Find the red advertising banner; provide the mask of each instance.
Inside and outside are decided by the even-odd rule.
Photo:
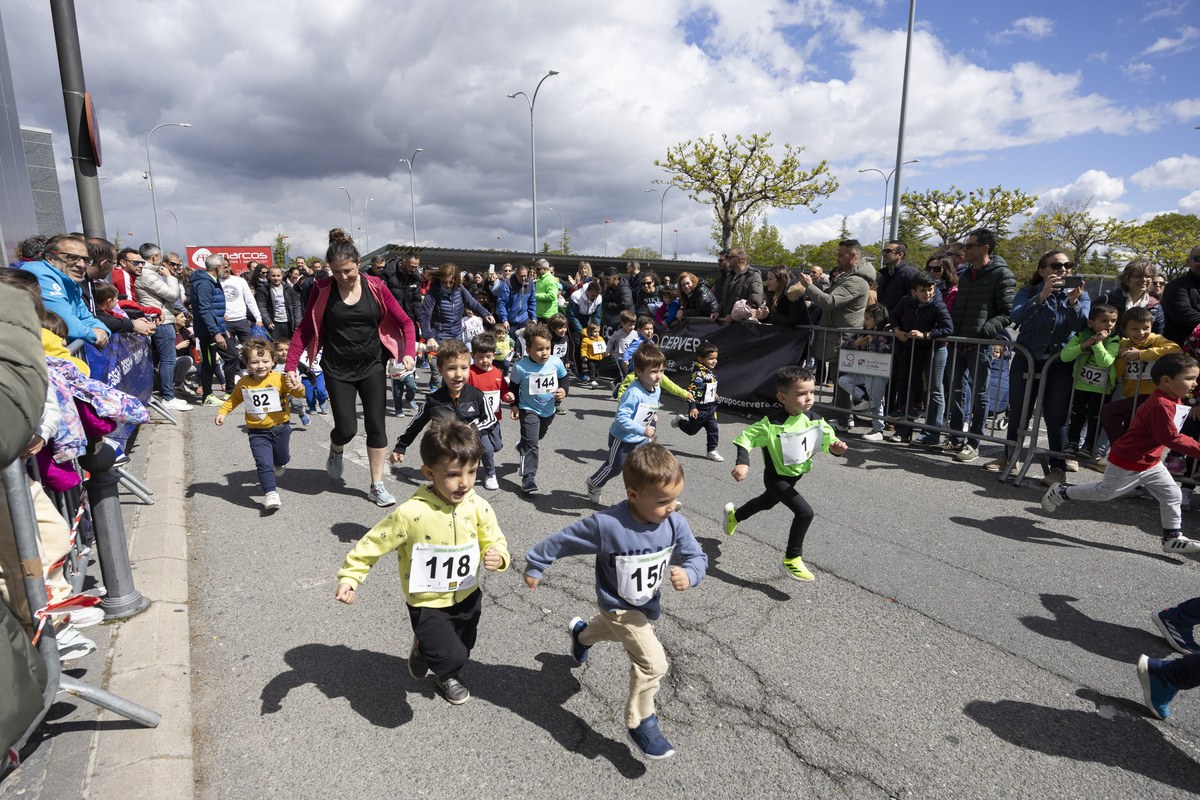
[[[269,265],[273,264],[272,246],[265,246],[223,246],[187,247],[187,260],[191,267],[203,269],[205,259],[212,254],[222,255],[228,258],[233,274],[240,274],[247,271],[247,264],[252,261]]]

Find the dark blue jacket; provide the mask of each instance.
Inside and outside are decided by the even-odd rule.
[[[496,316],[499,321],[506,321],[514,328],[522,327],[525,323],[536,319],[536,297],[534,291],[534,281],[528,278],[524,285],[519,284],[516,276],[511,276],[508,281],[502,281],[494,292],[497,299],[497,311]]]
[[[465,306],[481,317],[486,317],[491,314],[462,286],[447,290],[440,282],[435,280],[430,285],[422,302],[420,312],[420,326],[421,334],[424,339],[440,340],[461,338],[463,311]]]
[[[911,278],[918,270],[903,259],[892,268],[881,267],[877,274],[877,301],[885,306],[892,315],[902,299],[911,296]]]
[[[891,319],[893,330],[907,332],[917,330],[936,338],[953,335],[954,331],[950,315],[940,297],[936,294],[930,302],[922,305],[911,295],[900,300]],[[897,341],[899,347],[918,345],[928,346],[928,342],[921,340],[902,342]],[[938,345],[944,347],[945,342]]]
[[[194,269],[189,279],[190,284],[194,333],[199,337],[212,337],[218,334],[224,335],[227,331],[224,318],[225,310],[225,298],[221,284],[204,269]]]
[[[1073,334],[1082,328],[1089,315],[1091,303],[1090,297],[1084,292],[1075,306],[1069,304],[1066,289],[1051,293],[1044,303],[1040,303],[1037,298],[1044,286],[1040,283],[1023,286],[1016,294],[1010,316],[1012,325],[1018,328],[1016,342],[1027,347],[1034,358],[1040,361],[1057,353]]]

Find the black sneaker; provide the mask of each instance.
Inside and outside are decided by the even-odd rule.
[[[1063,448],[1061,452],[1065,458],[1074,458],[1079,454],[1079,450],[1076,444],[1072,443],[1067,443]]]
[[[522,483],[521,490],[523,494],[527,495],[535,493],[538,491],[538,487],[534,479],[531,477],[525,479]]]
[[[571,653],[574,660],[581,665],[586,662],[589,654],[590,646],[583,645],[579,640],[579,634],[588,626],[580,617],[576,617],[569,622],[568,631],[571,638]]]
[[[439,676],[436,679],[436,684],[446,700],[451,704],[458,705],[465,703],[470,699],[470,691],[455,677],[449,677],[444,679]]]
[[[662,734],[659,728],[656,715],[651,715],[642,721],[637,728],[628,729],[629,738],[647,758],[658,760],[668,758],[674,754],[674,749]]]
[[[420,680],[427,676],[429,669],[426,662],[420,653],[417,640],[414,638],[408,661],[408,670],[411,676],[416,680]]]

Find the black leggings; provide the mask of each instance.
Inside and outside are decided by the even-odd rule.
[[[366,444],[368,448],[384,448],[388,445],[385,420],[386,412],[385,392],[387,385],[386,372],[382,369],[367,377],[356,381],[345,381],[331,377],[326,371],[325,382],[334,423],[330,436],[331,443],[336,446],[343,446],[353,439],[357,433],[356,395],[362,402],[364,427],[366,431]]]
[[[769,468],[764,473],[764,484],[766,491],[736,509],[735,517],[738,522],[742,522],[757,513],[771,509],[781,502],[794,513],[785,554],[785,558],[793,558],[801,556],[805,536],[815,516],[813,509],[794,487],[802,476],[780,476]]]

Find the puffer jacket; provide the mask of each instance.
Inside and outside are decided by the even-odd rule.
[[[224,320],[225,310],[225,297],[221,283],[204,269],[195,269],[189,277],[192,299],[193,327],[197,337],[212,337],[218,334],[224,335],[227,331]]]
[[[992,339],[1009,324],[1016,290],[1015,278],[1002,257],[995,255],[986,265],[977,271],[968,268],[960,274],[958,290],[951,315],[957,337]]]
[[[730,276],[724,285],[721,297],[721,314],[729,317],[737,300],[744,299],[752,308],[761,308],[764,302],[763,287],[763,280],[761,274],[756,268],[747,266],[741,273],[735,275],[730,271]]]
[[[422,337],[427,340],[459,339],[462,335],[462,321],[464,308],[469,308],[476,314],[482,318],[490,316],[489,312],[464,288],[460,286],[448,290],[444,288],[440,282],[433,282],[430,286],[421,305],[419,322]]]
[[[519,328],[536,319],[536,300],[534,280],[528,277],[523,285],[519,283],[515,275],[504,281],[499,283],[495,292],[497,309],[496,319],[508,322],[511,328]]]
[[[686,300],[681,304],[680,315],[685,318],[698,317],[709,317],[720,310],[718,302],[713,292],[704,281],[700,281],[690,294],[685,296]]]
[[[405,273],[404,269],[396,262],[385,266],[383,281],[404,312],[413,320],[418,320],[422,303],[422,280],[419,272]]]
[[[831,276],[826,287],[814,283],[805,288],[799,283],[788,289],[788,299],[806,298],[822,310],[820,323],[822,327],[857,329],[862,328],[871,285],[876,276],[875,269],[865,262],[859,260],[849,272],[838,271]],[[832,361],[837,359],[840,343],[838,336],[817,332],[817,341],[812,355],[819,360]]]

